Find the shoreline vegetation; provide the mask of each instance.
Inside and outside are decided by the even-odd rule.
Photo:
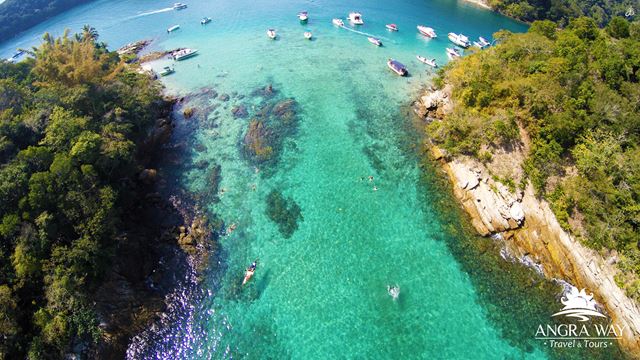
[[[162,85],[136,64],[131,65],[99,41],[95,30],[86,25],[82,33],[54,38],[45,33],[42,45],[33,50],[28,58],[18,63],[0,61],[0,196],[0,320],[0,358],[60,358],[68,356],[95,358],[122,358],[131,338],[164,312],[166,296],[181,284],[181,273],[197,274],[205,262],[212,242],[218,233],[186,193],[168,187],[169,174],[163,172],[168,156],[176,158],[176,149],[167,147],[175,126],[171,115],[177,100],[163,95]]]
[[[640,354],[640,185],[639,112],[640,25],[616,17],[602,30],[592,18],[583,17],[572,20],[564,31],[551,21],[535,21],[527,34],[500,32],[494,35],[500,44],[448,63],[434,80],[434,86],[414,104],[414,112],[424,120],[425,135],[432,157],[440,162],[452,183],[454,193],[480,234],[501,239],[512,256],[541,268],[546,277],[563,279],[580,288],[586,287],[606,309],[613,320],[629,327],[619,342],[631,357]]]

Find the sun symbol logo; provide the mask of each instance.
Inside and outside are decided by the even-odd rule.
[[[575,287],[571,287],[571,290],[565,294],[561,300],[561,304],[565,305],[562,310],[552,315],[553,316],[557,316],[564,315],[568,317],[578,318],[580,322],[589,320],[589,316],[593,316],[606,318],[607,317],[596,309],[596,302],[593,298],[593,294],[586,294],[585,289],[579,290]]]

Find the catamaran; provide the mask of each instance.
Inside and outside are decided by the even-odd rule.
[[[382,43],[380,39],[373,37],[368,37],[368,41],[373,44],[377,46],[382,46]]]
[[[338,18],[334,18],[332,21],[333,24],[337,26],[342,27],[344,26],[344,24],[343,20]]]
[[[398,61],[393,59],[389,59],[387,63],[388,67],[399,76],[404,76],[407,74],[407,70],[405,66],[401,63]]]
[[[200,23],[203,25],[205,25],[212,21],[213,20],[209,17],[206,17],[202,18]]]
[[[308,13],[307,11],[303,11],[298,14],[299,21],[300,20],[302,22],[306,22],[308,19]]]
[[[435,38],[438,36],[437,35],[434,29],[430,27],[427,27],[422,25],[418,25],[416,29],[420,32],[419,33],[430,38]]]
[[[177,61],[185,60],[186,59],[195,56],[198,51],[199,50],[195,49],[186,48],[172,53],[172,57]]]
[[[179,29],[180,27],[180,25],[176,25],[169,27],[167,30],[168,33],[170,33]]]
[[[267,32],[267,36],[270,38],[275,40],[277,36],[276,31],[273,29],[268,29]]]
[[[453,48],[446,48],[446,52],[449,59],[452,60],[453,60],[462,56],[461,55],[457,49]]]
[[[348,14],[348,19],[352,24],[357,25],[363,25],[364,23],[363,19],[361,14],[357,12],[352,12]]]
[[[448,36],[449,40],[455,44],[461,47],[466,48],[470,46],[470,43],[469,38],[462,34],[457,34],[452,32],[448,34]]]
[[[187,8],[187,4],[182,3],[178,2],[173,5],[173,9],[176,10],[180,10],[185,9]]]
[[[417,54],[417,59],[421,62],[431,66],[435,68],[437,67],[437,64],[435,59],[428,59],[425,57],[418,55]]]

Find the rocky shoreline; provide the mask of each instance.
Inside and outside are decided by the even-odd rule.
[[[521,148],[511,149],[510,153],[500,154],[488,165],[467,156],[452,156],[428,140],[426,145],[434,159],[439,162],[451,182],[454,194],[470,218],[472,224],[479,234],[500,239],[510,254],[520,259],[526,259],[541,269],[546,278],[564,280],[580,289],[586,288],[603,307],[615,324],[626,327],[618,343],[632,358],[640,358],[640,306],[615,284],[614,277],[617,271],[614,257],[605,258],[597,252],[586,247],[562,229],[548,203],[536,196],[532,185],[528,184],[524,190],[517,190],[504,184],[496,178],[494,167],[504,166],[519,168],[522,153],[527,152],[525,140]],[[440,90],[430,90],[414,103],[414,112],[424,121],[446,121],[445,116],[453,107],[450,87],[446,86]]]

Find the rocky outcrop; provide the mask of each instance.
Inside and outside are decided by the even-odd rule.
[[[635,358],[640,358],[640,307],[617,286],[614,280],[617,269],[603,258],[598,252],[588,248],[574,238],[561,227],[549,205],[545,200],[538,198],[530,184],[523,190],[514,192],[491,176],[488,167],[473,158],[462,156],[453,157],[433,144],[429,144],[431,155],[441,163],[453,186],[453,192],[471,219],[472,224],[477,231],[484,236],[495,235],[503,240],[510,253],[518,258],[531,260],[542,268],[545,276],[552,279],[563,279],[581,289],[586,288],[606,310],[614,323],[626,329],[619,341],[620,346]],[[450,87],[440,91],[431,91],[420,99],[420,106],[427,110],[423,116],[440,119],[453,107],[450,98]],[[521,163],[509,164],[519,168]]]

